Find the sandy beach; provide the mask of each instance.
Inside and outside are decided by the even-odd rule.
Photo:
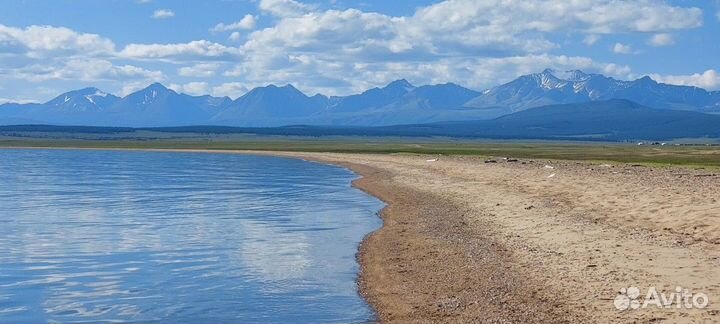
[[[359,257],[362,267],[360,283],[362,293],[376,310],[381,323],[720,323],[720,176],[712,170],[693,170],[682,168],[656,168],[623,164],[591,164],[586,162],[526,160],[487,163],[481,158],[407,155],[372,155],[308,153],[281,153],[290,156],[347,166],[363,176],[354,185],[386,201],[388,206],[382,213],[384,227],[367,238],[361,247]],[[677,303],[667,308],[649,307],[619,311],[613,303],[621,288],[640,287],[641,295],[637,300],[642,304],[650,287],[668,295],[678,287],[709,296],[709,305],[701,309],[677,308]]]

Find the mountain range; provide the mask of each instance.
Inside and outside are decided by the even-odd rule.
[[[541,106],[607,101],[613,99],[625,99],[647,107],[670,110],[681,110],[706,113],[720,113],[720,91],[711,92],[695,87],[663,84],[646,77],[631,81],[618,80],[598,74],[587,74],[577,70],[560,72],[549,70],[522,76],[508,83],[479,92],[452,83],[433,85],[415,86],[404,80],[395,81],[382,88],[374,88],[358,94],[345,96],[306,95],[291,85],[259,87],[234,100],[227,97],[192,96],[176,92],[158,83],[121,98],[94,88],[87,88],[62,94],[43,104],[27,104],[9,103],[0,105],[0,124],[35,124],[152,127],[207,125],[267,127],[299,124],[337,126],[378,126],[463,121],[487,120]]]
[[[510,82],[488,90],[483,91],[481,95],[466,103],[466,107],[499,107],[509,109],[513,112],[530,108],[554,104],[571,103],[577,103],[615,99],[626,99],[647,106],[659,109],[668,109],[685,110],[716,113],[720,112],[720,91],[710,92],[698,87],[672,85],[659,83],[646,76],[633,81],[623,81],[597,74],[586,74],[579,70],[560,72],[547,69],[541,73],[536,73],[522,76]]]

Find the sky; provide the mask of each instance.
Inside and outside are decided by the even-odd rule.
[[[479,91],[507,82],[519,76],[549,68],[600,73],[620,79],[633,79],[648,75],[661,82],[696,86],[720,91],[720,0],[399,0],[217,0],[213,1],[137,0],[0,0],[0,102],[43,102],[70,90],[93,86],[122,97],[157,81],[184,94],[238,97],[257,86],[291,84],[308,94],[347,95],[404,78],[418,85],[452,82]]]

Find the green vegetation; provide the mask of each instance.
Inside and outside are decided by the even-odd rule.
[[[8,136],[0,138],[0,147],[96,148],[119,149],[185,149],[230,150],[292,151],[313,152],[370,153],[440,154],[447,155],[470,155],[486,157],[507,157],[543,159],[584,160],[586,161],[635,163],[660,166],[665,165],[679,165],[699,167],[720,167],[720,146],[696,145],[668,146],[609,143],[549,142],[492,142],[446,139],[427,139],[360,137],[320,137],[316,138],[298,137],[254,136],[197,136],[119,139],[62,138],[58,137],[48,138]]]

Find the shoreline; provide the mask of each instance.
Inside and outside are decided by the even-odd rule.
[[[298,159],[346,168],[360,177],[352,181],[352,186],[384,202],[385,206],[378,214],[383,223],[381,227],[365,236],[358,246],[357,258],[360,268],[357,281],[360,294],[373,310],[379,323],[417,323],[454,321],[473,322],[483,318],[483,322],[550,323],[579,323],[583,321],[563,306],[552,302],[549,296],[538,297],[542,289],[537,285],[527,285],[528,280],[519,273],[509,272],[513,262],[498,242],[487,240],[481,243],[484,248],[483,258],[489,261],[481,266],[468,264],[463,256],[468,251],[443,241],[445,232],[439,232],[428,235],[415,232],[419,226],[433,231],[426,219],[422,224],[411,221],[428,210],[433,210],[433,215],[448,217],[451,221],[444,225],[444,230],[451,230],[463,225],[461,208],[438,197],[421,193],[410,188],[400,187],[387,181],[392,175],[378,168],[353,162],[332,160],[297,152],[186,149],[151,149],[46,147],[10,147],[16,149],[48,149],[198,153],[246,154]],[[476,302],[462,306],[458,297],[466,299],[493,299],[501,295],[508,302],[516,303],[522,300],[522,311],[504,309],[503,305],[495,305]],[[436,277],[446,269],[446,264],[451,264],[455,270],[450,276]],[[487,281],[481,279],[496,273],[503,274],[497,280]],[[466,278],[461,284],[453,281],[458,277]],[[483,271],[483,275],[471,274],[470,270]],[[484,296],[477,296],[476,291],[485,291]],[[467,289],[465,285],[473,285],[473,289]],[[547,303],[556,304],[549,308]],[[435,258],[425,258],[429,254]],[[417,285],[422,280],[425,284]]]
[[[462,234],[456,233],[459,237],[447,238],[446,233],[456,231],[465,224],[463,207],[445,201],[441,198],[396,185],[387,180],[391,175],[379,169],[349,162],[333,163],[348,168],[362,177],[352,182],[354,186],[386,203],[379,215],[383,221],[383,227],[369,234],[361,243],[357,254],[361,269],[359,280],[360,292],[375,311],[380,323],[486,322],[491,323],[587,323],[586,319],[556,301],[538,284],[528,284],[532,281],[514,266],[514,260],[500,243],[490,239],[478,239],[473,246],[483,251],[469,251],[455,242]],[[481,302],[501,298],[509,304],[520,304],[507,310],[503,304]],[[470,252],[486,262],[472,262],[467,257]],[[446,217],[440,225],[429,218]],[[493,282],[483,279],[495,276]]]
[[[380,214],[384,225],[363,239],[357,253],[360,270],[358,281],[360,292],[373,309],[381,323],[420,323],[463,322],[498,323],[624,323],[667,321],[674,323],[713,322],[720,315],[720,223],[713,210],[718,210],[717,187],[720,177],[702,170],[690,170],[680,167],[657,169],[620,164],[596,166],[586,162],[533,160],[511,163],[485,164],[482,159],[458,156],[429,160],[427,155],[395,155],[179,149],[129,149],[136,151],[185,152],[265,155],[301,159],[348,168],[360,176],[352,185],[386,203]],[[707,309],[681,310],[646,309],[620,313],[612,304],[620,288],[630,286],[671,290],[678,285],[708,294],[711,303]],[[79,148],[93,150],[106,150],[101,148]]]
[[[409,156],[276,152],[271,155],[298,157],[347,167],[363,177],[352,184],[385,202],[387,206],[381,211],[384,226],[364,239],[359,252],[361,293],[375,310],[380,323],[442,323],[446,322],[515,323],[629,323],[647,322],[691,323],[720,321],[720,239],[718,215],[706,212],[720,206],[713,188],[720,184],[720,175],[678,167],[656,169],[625,164],[597,165],[574,161],[533,161],[485,165],[481,159],[470,157],[440,157],[443,162],[421,155]],[[618,311],[613,302],[621,288],[631,286],[672,292],[677,286],[709,295],[709,307],[701,309],[643,309],[632,312]],[[617,200],[596,199],[605,184],[614,186],[601,192]],[[595,205],[616,209],[611,213],[602,213]],[[446,190],[459,183],[464,184],[457,190]],[[656,219],[661,208],[670,210]],[[587,180],[600,182],[594,189]],[[688,219],[674,217],[682,211]]]

